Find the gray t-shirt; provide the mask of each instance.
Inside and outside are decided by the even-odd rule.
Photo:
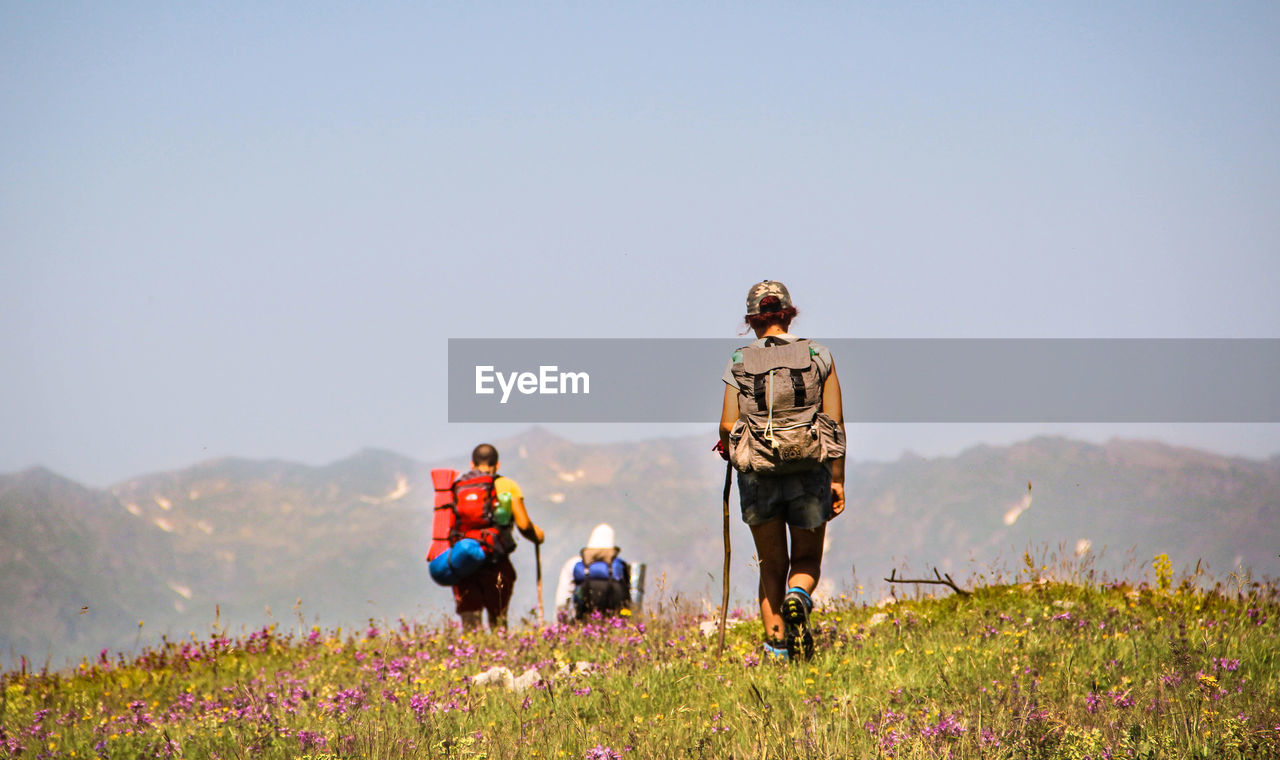
[[[820,381],[824,381],[830,373],[833,364],[833,360],[829,349],[823,345],[814,341],[810,341],[811,349],[814,353],[817,361]],[[731,356],[722,378],[725,383],[734,388],[740,390],[732,371],[734,360]],[[771,337],[789,343],[798,339],[797,337],[788,333],[782,333]],[[751,343],[752,346],[764,347],[767,338],[759,338]]]

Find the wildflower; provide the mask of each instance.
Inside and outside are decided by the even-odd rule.
[[[1087,712],[1092,713],[1096,712],[1100,700],[1096,692],[1090,691],[1085,700]]]
[[[1214,668],[1234,672],[1240,667],[1240,659],[1213,658],[1213,662]]]
[[[722,718],[722,711],[717,711],[717,713],[711,717],[711,733],[713,734],[721,732],[726,732],[730,729],[721,722]]]
[[[1168,591],[1171,585],[1172,577],[1172,563],[1168,555],[1162,553],[1154,557],[1153,562],[1153,566],[1156,576],[1158,588],[1162,591]]]
[[[572,693],[576,696],[588,696],[591,692],[591,687],[590,686],[579,689],[574,689]]]
[[[882,750],[888,754],[893,754],[896,746],[905,738],[905,734],[900,734],[896,731],[891,729],[882,736],[880,743]]]
[[[926,726],[921,729],[921,735],[927,737],[932,737],[951,738],[958,737],[964,733],[966,729],[957,719],[959,713],[952,713],[954,714],[944,716],[940,714],[937,723],[932,725]]]
[[[420,694],[412,694],[409,700],[409,705],[419,722],[425,721],[427,715],[430,711],[432,706],[431,701],[428,697]]]
[[[584,754],[584,760],[621,760],[621,755],[609,747],[599,744],[592,748],[588,749]]]

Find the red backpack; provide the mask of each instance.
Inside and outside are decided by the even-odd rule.
[[[476,539],[490,556],[507,554],[514,550],[515,544],[509,525],[501,526],[495,522],[494,513],[499,501],[495,483],[499,475],[475,470],[470,471],[459,477],[454,470],[432,470],[432,477],[435,490],[435,514],[433,526],[433,540],[427,559],[432,560],[462,538]]]

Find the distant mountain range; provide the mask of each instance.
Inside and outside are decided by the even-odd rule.
[[[86,488],[39,467],[0,477],[0,656],[61,666],[66,659],[133,647],[137,641],[208,633],[210,625],[362,624],[368,619],[447,618],[452,607],[449,591],[431,583],[424,562],[431,527],[431,467],[465,465],[465,455],[450,463],[421,463],[387,451],[367,450],[328,466],[314,467],[280,461],[214,460],[178,471],[143,475],[105,490]],[[1168,553],[1179,568],[1203,561],[1217,578],[1243,565],[1259,576],[1280,573],[1280,457],[1260,460],[1227,457],[1153,442],[1116,440],[1100,446],[1061,438],[1038,438],[1006,447],[976,446],[957,456],[849,464],[847,512],[830,525],[823,580],[826,593],[855,593],[860,582],[870,602],[886,588],[879,580],[896,567],[917,576],[935,565],[961,581],[1003,566],[1011,578],[1026,551],[1069,559],[1078,554],[1100,569],[1146,577],[1153,554]],[[704,437],[607,444],[574,444],[537,428],[498,443],[505,473],[522,483],[532,517],[549,535],[542,552],[546,604],[550,607],[559,565],[581,547],[596,522],[611,522],[627,559],[648,563],[648,599],[718,599],[721,556],[721,496],[724,468]],[[732,504],[735,602],[750,607],[755,596],[750,535],[738,517],[736,486]],[[533,551],[524,541],[513,558],[520,576],[512,612],[516,619],[535,607]]]

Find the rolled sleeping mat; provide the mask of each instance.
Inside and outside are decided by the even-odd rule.
[[[453,586],[476,571],[486,561],[486,554],[483,545],[475,539],[463,538],[429,562],[429,571],[432,579],[440,585]]]

